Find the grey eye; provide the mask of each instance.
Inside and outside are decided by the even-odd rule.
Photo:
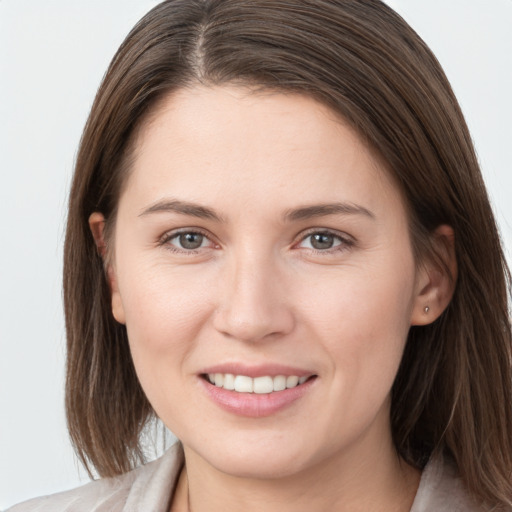
[[[323,250],[332,248],[335,244],[335,240],[340,238],[328,233],[316,233],[311,235],[310,236],[310,243],[312,248],[319,250]]]
[[[184,249],[191,250],[197,249],[201,247],[205,241],[205,237],[200,233],[190,232],[185,233],[181,233],[176,237],[180,247]]]

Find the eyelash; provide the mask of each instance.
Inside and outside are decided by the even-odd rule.
[[[300,235],[300,239],[291,246],[294,248],[300,248],[299,245],[314,235],[318,235],[331,236],[340,242],[330,248],[323,249],[307,248],[308,251],[314,254],[328,255],[345,251],[349,249],[355,245],[355,241],[347,235],[338,233],[339,232],[324,229],[314,228]],[[202,248],[192,249],[179,248],[169,243],[183,234],[200,235],[213,244],[209,234],[199,229],[191,229],[189,228],[167,233],[159,240],[158,245],[164,247],[168,250],[174,253],[189,255],[194,255],[199,253]]]
[[[199,229],[195,228],[191,229],[190,228],[170,232],[163,235],[163,237],[159,240],[158,245],[164,247],[168,250],[174,253],[189,255],[193,255],[198,254],[201,248],[195,249],[189,249],[181,248],[171,245],[170,242],[174,239],[178,238],[179,236],[189,234],[200,235],[212,243],[211,239],[209,234]]]
[[[355,245],[355,242],[353,238],[345,234],[339,233],[340,232],[319,228],[312,228],[305,233],[301,234],[299,241],[294,243],[293,247],[297,247],[308,239],[314,235],[319,235],[330,236],[339,241],[339,244],[327,249],[323,249],[307,248],[308,251],[313,254],[326,255],[330,255],[346,251]]]

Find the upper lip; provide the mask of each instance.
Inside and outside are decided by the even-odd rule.
[[[281,375],[286,376],[295,376],[302,377],[315,375],[315,373],[305,369],[279,364],[269,363],[258,365],[250,365],[243,363],[232,362],[213,365],[205,368],[198,373],[203,374],[216,374],[214,373],[240,375],[255,378],[265,376],[269,376],[273,377]]]

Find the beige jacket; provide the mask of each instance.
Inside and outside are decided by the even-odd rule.
[[[31,500],[12,507],[5,512],[168,512],[173,493],[184,459],[180,443],[173,446],[160,458],[124,475],[114,478],[97,480],[73,490]],[[433,460],[425,467],[411,512],[476,512],[485,510],[476,506],[468,497],[460,480],[456,476],[453,468],[439,460]]]

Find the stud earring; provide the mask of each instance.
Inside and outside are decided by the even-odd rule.
[[[425,314],[428,314],[430,310],[430,307],[428,306],[427,305],[424,309]]]

